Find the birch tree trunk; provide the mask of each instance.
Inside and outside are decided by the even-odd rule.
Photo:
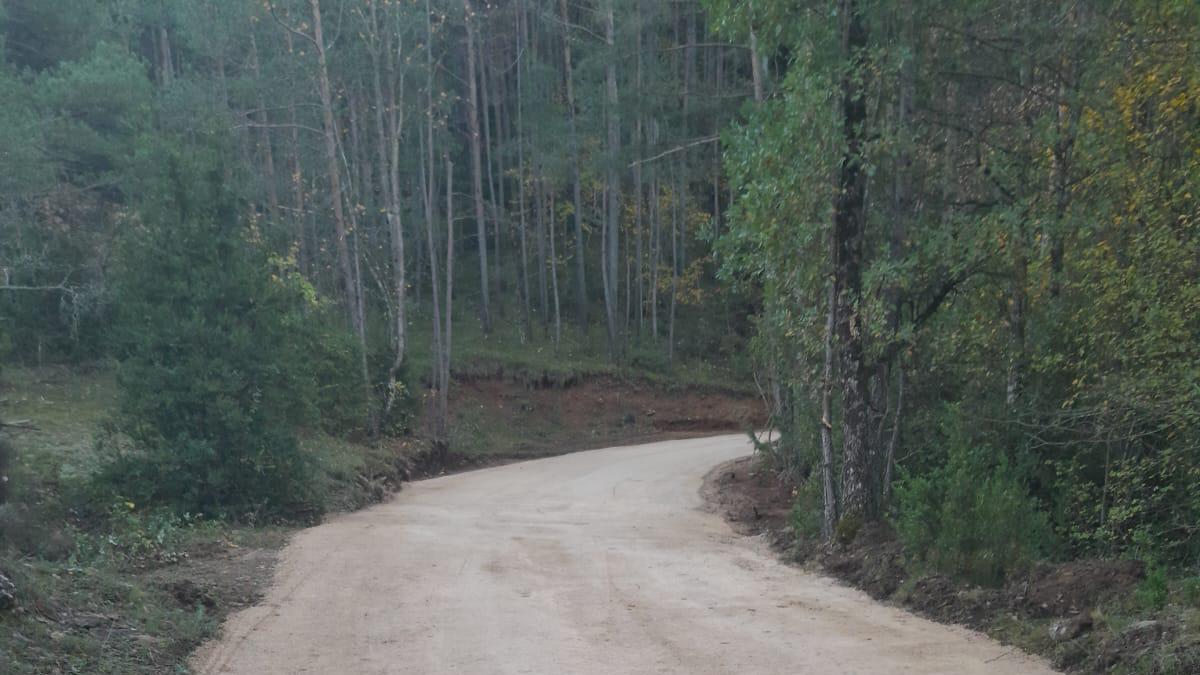
[[[443,386],[440,392],[440,404],[443,429],[443,443],[448,445],[448,398],[451,369],[453,314],[453,292],[454,282],[455,234],[453,204],[453,165],[447,152],[442,155],[445,166],[446,218],[447,227],[446,234],[445,316],[442,374],[441,378]]]
[[[523,80],[522,73],[525,60],[524,51],[526,47],[525,36],[524,1],[517,18],[517,28],[516,95],[517,115],[516,134],[518,158],[518,210],[519,238],[521,257],[521,269],[522,313],[525,336],[532,334],[531,316],[531,305],[528,264],[527,225],[526,208],[527,202],[526,187],[526,175],[524,153],[523,96]]]
[[[549,238],[551,273],[551,279],[554,314],[554,347],[557,354],[561,338],[561,318],[557,268],[557,259],[555,237],[555,221],[556,213],[554,192],[551,190],[549,216]]]
[[[393,360],[389,368],[384,407],[385,418],[393,411],[399,392],[399,375],[406,356],[407,344],[407,317],[405,241],[399,192],[399,175],[398,162],[400,125],[399,112],[394,100],[385,97],[382,82],[382,60],[388,63],[389,74],[393,74],[390,33],[380,42],[381,36],[386,35],[380,30],[376,0],[371,0],[369,5],[373,47],[371,51],[372,67],[372,85],[375,103],[374,116],[377,139],[377,157],[381,191],[385,205],[385,217],[387,222],[391,257],[393,302],[395,306],[392,332]],[[400,85],[389,77],[390,91]]]
[[[573,185],[574,225],[576,269],[576,307],[577,319],[581,332],[586,335],[588,328],[588,315],[586,273],[586,254],[582,222],[583,205],[579,159],[579,147],[576,118],[577,114],[574,94],[572,57],[570,45],[569,15],[567,8],[567,0],[560,0],[560,6],[563,29],[563,52],[569,139]]]
[[[540,175],[540,168],[535,179],[534,209],[539,291],[539,305],[544,332],[548,333],[549,323],[548,293],[546,271],[546,239],[544,210],[545,206],[544,193],[544,180]]]
[[[481,31],[477,31],[478,48],[480,56],[478,74],[482,106],[482,117],[481,122],[483,133],[484,165],[486,169],[486,174],[488,193],[488,203],[493,229],[493,280],[493,286],[496,291],[493,299],[496,314],[503,319],[505,312],[505,308],[502,278],[502,263],[501,222],[497,198],[497,187],[494,173],[493,142],[492,128],[494,116],[490,92],[489,66],[485,45]]]
[[[831,282],[827,296],[827,313],[824,336],[824,357],[821,388],[821,405],[820,438],[822,457],[821,469],[823,493],[823,510],[822,533],[827,542],[832,536],[838,516],[838,506],[834,483],[834,472],[832,412],[832,401],[834,354],[834,333],[836,322],[837,285]],[[775,383],[779,377],[774,377]]]
[[[422,142],[424,154],[421,170],[423,182],[424,203],[428,249],[428,261],[430,270],[433,331],[433,364],[431,376],[434,393],[434,447],[444,451],[447,431],[447,413],[443,394],[449,386],[443,376],[444,348],[445,341],[442,334],[440,291],[441,280],[438,271],[436,240],[434,232],[434,202],[436,193],[434,183],[434,105],[433,82],[434,63],[432,53],[432,16],[430,0],[426,0],[426,130],[426,135]]]
[[[366,341],[365,318],[362,306],[362,301],[347,241],[347,220],[342,201],[344,197],[338,163],[338,148],[337,135],[333,112],[333,102],[325,47],[320,4],[320,0],[310,0],[313,22],[313,39],[318,59],[318,82],[322,111],[324,144],[335,229],[335,241],[342,284],[352,325],[359,342],[363,383],[369,402],[372,396],[366,361]]]
[[[609,52],[606,67],[606,101],[608,160],[605,228],[601,259],[602,263],[605,307],[610,359],[616,360],[619,352],[618,304],[619,212],[620,186],[617,165],[620,152],[620,138],[618,100],[618,88],[616,74],[615,26],[613,0],[607,0],[605,19],[605,37]]]
[[[482,172],[481,133],[479,118],[479,98],[476,74],[477,69],[475,13],[470,0],[464,0],[464,8],[466,16],[466,26],[468,101],[468,124],[472,174],[472,183],[480,275],[480,301],[479,314],[484,333],[489,334],[491,329],[488,253],[488,245],[482,183]]]

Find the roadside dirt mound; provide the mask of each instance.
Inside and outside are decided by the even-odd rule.
[[[813,542],[805,542],[810,553],[825,570],[861,589],[877,599],[888,599],[905,582],[907,573],[902,564],[903,551],[892,530],[885,525],[865,527],[851,543],[841,546],[825,547]]]
[[[261,599],[263,590],[271,578],[278,558],[278,551],[286,541],[283,536],[272,536],[260,546],[236,546],[228,543],[197,549],[180,563],[163,567],[146,575],[153,584],[169,594],[181,607],[192,608],[202,606],[210,613],[224,614],[256,603]]]
[[[717,466],[705,476],[703,497],[710,510],[717,512],[740,534],[751,535],[770,533],[778,535],[777,541],[791,541],[787,535],[790,530],[789,519],[795,495],[792,487],[767,469],[758,466],[758,459],[752,456],[738,459]]]
[[[1103,600],[1129,590],[1145,577],[1145,566],[1141,561],[1127,560],[1079,560],[1053,564],[1040,564],[1034,567],[1027,579],[1011,584],[1008,590],[1011,598],[1034,617],[1055,617],[1071,615],[1090,609]]]
[[[412,480],[601,447],[704,436],[722,432],[743,432],[766,424],[761,400],[732,388],[668,386],[598,374],[551,375],[479,366],[455,372],[450,398],[450,441],[447,447],[435,447],[431,442],[432,419],[423,411],[416,420],[417,437],[403,440],[404,480]]]
[[[629,382],[606,376],[557,382],[554,386],[531,384],[527,381],[500,376],[489,378],[477,377],[456,381],[450,402],[453,409],[471,406],[488,406],[514,414],[539,412],[565,427],[592,428],[597,425],[639,431],[737,431],[765,422],[761,401],[750,397],[689,389],[670,389],[643,383]]]
[[[556,380],[549,385],[541,379],[498,373],[488,376],[477,372],[468,377],[457,377],[450,397],[451,419],[450,445],[445,467],[452,470],[545,456],[571,450],[581,450],[637,442],[674,439],[717,432],[740,432],[765,424],[762,402],[752,396],[717,390],[663,386],[606,376],[592,376]],[[430,429],[429,420],[421,419],[419,428]]]

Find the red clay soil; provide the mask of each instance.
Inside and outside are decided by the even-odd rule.
[[[435,456],[432,447],[410,455],[411,466],[407,474],[410,478],[428,477],[567,452],[643,442],[677,439],[757,429],[766,423],[763,406],[758,398],[729,389],[664,386],[603,375],[577,376],[556,379],[521,372],[477,371],[456,374],[450,397],[451,425],[462,424],[464,419],[488,432],[484,448],[458,448],[454,444],[443,454]],[[430,419],[421,418],[416,428],[430,430]]]
[[[527,439],[531,449],[544,444],[547,450],[557,450],[565,442],[572,449],[610,445],[612,441],[645,438],[670,438],[663,434],[733,432],[754,428],[766,422],[761,402],[753,397],[710,390],[687,388],[668,388],[604,376],[584,378],[549,386],[501,377],[478,378],[456,381],[450,400],[452,412],[465,407],[483,408],[486,417],[510,421],[513,425],[534,426],[549,432],[545,439]]]

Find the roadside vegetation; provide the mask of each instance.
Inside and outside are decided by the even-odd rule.
[[[885,597],[916,595],[918,609],[970,606],[962,613],[929,611],[937,617],[980,625],[974,613],[1009,624],[1011,640],[1054,656],[1061,666],[1104,672],[1191,673],[1200,669],[1200,636],[1193,590],[1200,575],[1200,287],[1196,253],[1200,248],[1200,51],[1200,16],[1193,2],[919,2],[712,2],[706,3],[721,34],[770,54],[768,94],[756,100],[723,136],[725,169],[733,186],[729,233],[716,243],[723,279],[763,293],[753,349],[780,440],[762,447],[770,465],[797,487],[794,526],[808,555],[826,559],[826,568]],[[1076,574],[1088,592],[1030,607],[1016,590],[1039,586],[1047,569]]]
[[[1046,610],[1074,627],[1053,637],[1065,664],[1099,666],[1090,646],[1123,635],[1147,655],[1105,665],[1157,673],[1194,670],[1200,543],[1200,10],[1188,0],[1079,2],[788,0],[397,2],[389,0],[5,0],[0,8],[0,534],[0,670],[154,672],[175,666],[225,611],[254,594],[287,530],[385,498],[405,477],[589,445],[760,424],[759,399],[777,436],[761,446],[770,466],[794,486],[794,531],[830,556],[859,551],[904,571],[886,595],[924,589],[923,597],[992,597],[1056,565],[1122,572],[1124,595]],[[175,577],[224,565],[248,570],[194,589]]]

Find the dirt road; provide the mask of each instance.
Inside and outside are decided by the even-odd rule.
[[[744,436],[727,436],[591,451],[449,476],[411,484],[392,502],[335,520],[299,534],[287,548],[275,583],[264,604],[233,616],[221,640],[199,651],[192,661],[199,673],[273,674],[445,673],[581,675],[639,673],[717,674],[841,673],[1050,674],[1049,666],[965,630],[938,625],[874,602],[861,593],[778,563],[757,539],[735,536],[719,517],[703,511],[698,493],[703,475],[713,466],[751,451]]]

